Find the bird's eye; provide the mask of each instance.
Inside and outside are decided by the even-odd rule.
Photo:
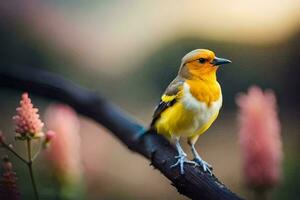
[[[201,63],[202,64],[206,62],[206,60],[207,59],[202,58],[198,59],[199,63]]]

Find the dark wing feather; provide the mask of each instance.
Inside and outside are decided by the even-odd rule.
[[[155,109],[153,116],[153,118],[151,123],[151,127],[152,129],[156,121],[160,116],[162,112],[166,110],[168,108],[172,106],[176,103],[177,99],[178,98],[175,98],[169,101],[164,101],[161,99],[158,105]],[[177,95],[180,89],[178,88],[183,85],[184,81],[181,77],[177,76],[170,84],[167,88],[165,92],[164,91],[164,95],[169,96],[173,96]]]
[[[156,121],[160,116],[162,112],[176,103],[176,99],[175,97],[172,101],[166,102],[165,102],[161,100],[156,108],[154,112],[153,117],[151,124],[151,127],[153,127]]]

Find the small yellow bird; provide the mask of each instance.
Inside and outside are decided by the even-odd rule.
[[[151,128],[170,139],[175,140],[176,148],[178,152],[177,161],[172,167],[179,165],[181,174],[184,174],[183,163],[189,163],[202,166],[203,170],[212,174],[210,165],[200,157],[195,148],[195,144],[199,136],[205,132],[211,125],[217,117],[222,104],[222,94],[220,85],[217,81],[216,74],[218,67],[223,64],[231,63],[230,60],[216,57],[213,51],[205,49],[197,49],[190,52],[183,57],[179,71],[177,76],[169,85],[162,96],[159,104],[156,108],[153,117]],[[181,136],[187,138],[188,143],[191,147],[192,152],[195,158],[194,161],[190,161],[180,145],[180,140]]]

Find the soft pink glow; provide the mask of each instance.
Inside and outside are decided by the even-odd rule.
[[[279,182],[280,178],[282,155],[282,148],[280,132],[280,124],[277,113],[276,102],[276,98],[272,91],[263,92],[260,88],[254,86],[249,89],[247,94],[240,95],[237,99],[237,103],[240,108],[239,119],[239,124],[240,128],[239,135],[240,144],[242,152],[244,172],[247,184],[251,187],[267,188],[275,185]]]
[[[51,140],[51,144],[49,148],[47,153],[48,157],[52,164],[55,170],[56,176],[62,178],[62,181],[67,181],[70,179],[74,179],[79,178],[81,171],[81,163],[80,146],[79,125],[79,121],[77,116],[75,112],[69,107],[65,105],[52,105],[47,108],[45,120],[48,128],[55,132],[55,137],[51,137],[54,135],[50,132],[48,136]]]
[[[20,136],[24,137],[27,136],[35,137],[39,137],[43,136],[42,129],[44,124],[41,121],[39,117],[38,110],[37,108],[34,108],[30,98],[29,99],[28,93],[23,93],[22,98],[20,102],[20,107],[16,108],[17,114],[13,118],[14,121],[16,125],[16,127],[15,131],[20,134]]]

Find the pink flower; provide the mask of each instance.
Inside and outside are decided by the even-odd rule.
[[[20,194],[16,184],[17,177],[16,179],[16,173],[13,171],[12,164],[9,160],[7,156],[3,158],[3,165],[2,165],[4,172],[2,175],[2,177],[0,183],[0,199],[11,200],[16,200],[20,199]]]
[[[55,138],[56,134],[54,131],[50,130],[48,130],[45,135],[45,139],[43,144],[46,149],[54,138]]]
[[[248,94],[239,95],[236,101],[240,109],[239,118],[239,139],[242,153],[244,173],[247,185],[252,188],[266,189],[275,186],[280,180],[281,173],[282,150],[282,146],[280,132],[280,123],[277,115],[276,100],[275,96],[272,91],[263,92],[260,88],[253,86],[248,90]]]
[[[55,132],[51,130],[50,130],[46,133],[45,139],[48,143],[49,142],[55,137]]]
[[[52,105],[47,108],[45,116],[45,120],[48,128],[52,130],[56,133],[54,138],[52,134],[48,134],[48,139],[52,138],[51,139],[51,144],[48,150],[47,155],[51,163],[55,170],[55,173],[60,179],[63,183],[72,180],[77,179],[80,177],[82,169],[81,168],[80,140],[79,131],[79,121],[77,116],[75,112],[69,107],[65,105]]]
[[[34,108],[30,98],[28,97],[28,93],[23,93],[22,98],[21,102],[20,100],[20,105],[21,106],[16,109],[17,113],[13,118],[14,121],[16,125],[16,130],[15,128],[16,133],[17,133],[21,134],[16,137],[20,139],[25,139],[28,137],[34,137],[34,138],[43,136],[42,129],[44,124],[41,121],[39,117],[38,110],[37,108]]]

